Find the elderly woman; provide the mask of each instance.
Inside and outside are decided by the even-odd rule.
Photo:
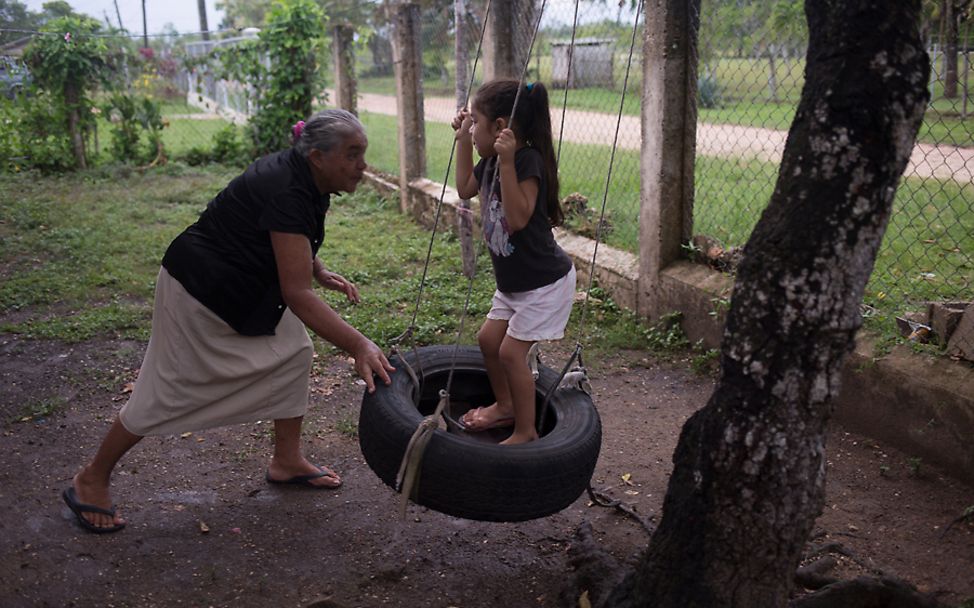
[[[353,192],[364,175],[367,138],[359,119],[344,110],[326,110],[294,126],[294,147],[256,160],[209,203],[197,221],[174,239],[164,256],[156,287],[151,339],[131,398],[121,410],[92,460],[78,472],[62,495],[83,528],[96,534],[119,531],[125,523],[111,504],[110,476],[119,459],[146,435],[164,435],[252,421],[274,419],[275,445],[266,474],[267,482],[297,484],[315,488],[337,488],[342,481],[336,472],[306,460],[300,445],[302,419],[307,408],[313,347],[305,327],[350,354],[370,393],[375,387],[373,374],[388,384],[393,368],[377,346],[340,317],[313,289],[313,282],[343,293],[352,302],[360,301],[356,285],[326,268],[316,256],[324,235],[324,221],[332,193]]]

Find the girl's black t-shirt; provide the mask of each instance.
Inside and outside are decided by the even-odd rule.
[[[497,156],[481,159],[474,168],[474,175],[479,185],[483,234],[491,256],[498,290],[505,292],[522,292],[550,285],[566,275],[572,267],[571,259],[556,242],[544,206],[547,190],[542,156],[538,150],[524,146],[515,153],[515,168],[518,182],[534,177],[539,180],[538,198],[532,215],[524,229],[513,232],[509,228],[502,204],[500,182],[491,185],[497,161]]]
[[[316,255],[324,236],[324,219],[331,199],[317,190],[306,159],[293,148],[259,158],[211,200],[197,221],[173,240],[165,254],[161,265],[194,297],[242,335],[272,335],[285,310],[270,235],[271,231],[306,235],[311,245],[312,256]]]

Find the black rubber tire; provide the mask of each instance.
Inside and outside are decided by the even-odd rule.
[[[454,434],[436,430],[427,447],[422,462],[416,502],[439,512],[473,520],[507,522],[522,521],[546,516],[562,510],[576,500],[588,486],[597,461],[601,444],[601,423],[590,397],[582,391],[558,388],[550,398],[546,426],[539,440],[516,446],[501,446],[476,440],[463,433]],[[454,363],[454,346],[434,346],[418,348],[419,362],[412,351],[403,355],[423,381],[419,410],[413,403],[414,386],[402,362],[394,356],[390,362],[397,368],[390,386],[378,384],[375,392],[364,396],[359,419],[359,441],[366,462],[385,483],[393,488],[406,446],[424,416],[433,412],[452,365],[451,403],[467,402],[474,406],[490,404],[493,400],[481,353],[477,347],[459,347]],[[546,391],[558,380],[558,373],[542,365],[536,387],[539,408]]]

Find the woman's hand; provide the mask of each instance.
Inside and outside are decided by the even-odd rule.
[[[507,128],[501,130],[494,142],[494,149],[498,156],[500,162],[509,163],[513,163],[517,145],[516,137],[511,129]]]
[[[451,123],[452,128],[456,131],[455,136],[455,140],[470,140],[471,136],[472,117],[469,111],[465,109],[461,109],[454,118]]]
[[[373,375],[377,376],[387,385],[391,384],[389,373],[395,371],[382,351],[371,341],[366,339],[355,351],[351,353],[355,361],[354,366],[356,371],[365,382],[369,393],[373,393],[375,389],[375,382]]]
[[[359,292],[355,284],[349,281],[340,275],[322,268],[315,273],[315,278],[322,287],[344,293],[349,301],[358,304],[360,300]]]

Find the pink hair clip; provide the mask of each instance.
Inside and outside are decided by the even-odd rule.
[[[300,120],[292,126],[292,133],[295,140],[298,140],[302,134],[305,123],[303,120]]]

